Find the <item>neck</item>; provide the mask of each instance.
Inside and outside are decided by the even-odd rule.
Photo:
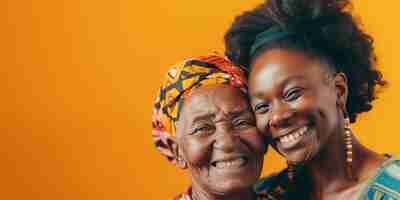
[[[319,154],[312,160],[306,164],[306,168],[309,172],[313,183],[313,193],[319,196],[323,193],[330,193],[335,192],[335,193],[346,190],[371,177],[376,170],[375,170],[384,160],[383,156],[379,155],[360,144],[356,138],[352,134],[353,148],[353,158],[352,163],[353,167],[351,171],[352,179],[348,174],[346,170],[347,162],[346,164],[345,145],[343,141],[343,136],[340,134],[335,134],[328,142],[325,149],[321,149]]]
[[[227,193],[213,192],[208,191],[204,189],[197,185],[198,184],[193,183],[192,189],[192,193],[191,195],[193,200],[254,200],[256,196],[251,187],[250,187],[246,189],[234,192]]]

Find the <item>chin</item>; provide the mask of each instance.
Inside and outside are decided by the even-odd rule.
[[[252,187],[255,182],[255,181],[244,180],[243,178],[241,179],[226,181],[222,183],[218,184],[218,186],[216,186],[220,192],[225,193],[234,193],[242,191]]]
[[[285,155],[287,160],[287,161],[295,163],[306,163],[315,158],[318,152],[318,148],[303,148],[305,149],[301,149],[293,151]]]

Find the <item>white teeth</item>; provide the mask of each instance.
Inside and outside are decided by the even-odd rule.
[[[288,135],[286,135],[280,138],[279,141],[282,143],[290,142],[294,141],[300,137],[304,135],[308,128],[305,126],[299,129],[295,132]]]
[[[244,164],[245,160],[244,158],[237,158],[237,159],[226,161],[220,161],[216,162],[216,167],[220,169],[227,168],[232,168],[237,167],[235,168],[239,167]]]

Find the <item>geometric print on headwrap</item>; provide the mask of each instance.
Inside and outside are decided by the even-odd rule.
[[[168,70],[165,81],[162,84],[157,95],[153,110],[152,121],[152,136],[157,149],[172,162],[175,163],[175,157],[172,151],[171,143],[169,142],[169,138],[176,136],[176,128],[175,123],[179,118],[180,111],[183,107],[184,99],[189,95],[191,90],[203,86],[222,84],[228,84],[238,88],[247,95],[247,85],[244,68],[234,65],[225,57],[213,53],[209,55],[192,58],[175,65]]]

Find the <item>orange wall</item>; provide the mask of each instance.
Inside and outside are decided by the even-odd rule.
[[[183,58],[206,53],[212,50],[223,50],[222,37],[234,15],[257,4],[261,0],[231,1],[204,0],[200,1],[174,0],[142,1],[125,0],[115,1],[69,0],[67,1],[31,0],[7,0],[0,3],[1,45],[0,89],[1,93],[0,104],[0,155],[1,199],[32,199],[36,200],[65,199],[101,200],[128,199],[168,199],[189,185],[184,173],[168,163],[153,147],[150,135],[150,116],[154,95],[161,78],[168,66]],[[393,1],[389,4],[382,4],[374,0],[356,1],[356,11],[361,15],[368,30],[375,36],[380,65],[391,85],[376,103],[374,111],[362,117],[354,130],[364,143],[380,152],[390,152],[400,156],[399,141],[400,137],[396,127],[400,98],[400,80],[396,75],[400,70],[400,61],[396,55],[400,50],[400,32],[398,24],[398,1]],[[267,156],[264,172],[266,174],[283,167],[283,161],[273,152]]]

